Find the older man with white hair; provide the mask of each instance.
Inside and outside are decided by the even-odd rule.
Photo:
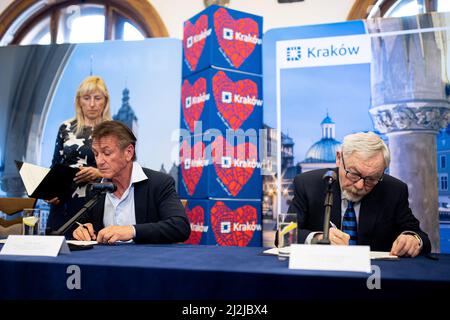
[[[390,154],[389,150],[381,138],[372,132],[351,134],[345,137],[341,148],[336,154],[336,168],[332,169],[337,173],[338,180],[332,185],[333,199],[333,204],[331,212],[331,222],[332,226],[329,231],[329,239],[332,245],[369,245],[373,251],[388,251],[393,255],[414,257],[421,253],[424,254],[432,251],[428,235],[420,229],[419,222],[414,216],[409,206],[407,185],[401,181],[389,175],[384,173],[390,162]],[[297,214],[299,223],[299,243],[311,243],[323,238],[322,232],[324,216],[325,182],[322,178],[328,169],[321,169],[300,174],[294,178],[295,195],[288,211]]]

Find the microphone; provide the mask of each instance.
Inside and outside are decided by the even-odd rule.
[[[323,176],[322,178],[326,183],[329,187],[330,186],[336,181],[337,177],[336,172],[332,170],[328,170]]]
[[[104,182],[100,183],[90,183],[90,187],[92,191],[102,192],[102,193],[106,192],[113,193],[117,190],[117,186],[114,183],[110,182]]]

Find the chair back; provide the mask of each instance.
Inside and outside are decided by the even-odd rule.
[[[0,210],[7,215],[13,215],[27,208],[34,208],[36,204],[36,199],[32,198],[0,198]],[[10,220],[4,219],[0,216],[0,238],[4,238],[10,235],[22,234],[22,217]]]

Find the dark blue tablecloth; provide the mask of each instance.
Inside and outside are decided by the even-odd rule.
[[[380,267],[381,277],[381,289],[369,290],[366,283],[370,274],[346,272],[328,272],[289,270],[287,261],[280,261],[274,256],[261,255],[263,248],[257,248],[175,245],[147,245],[124,244],[112,246],[96,246],[91,250],[73,252],[69,255],[61,255],[55,258],[44,257],[0,256],[0,299],[134,299],[193,300],[197,299],[210,300],[270,299],[283,300],[297,299],[376,298],[413,298],[428,297],[450,291],[450,255],[440,255],[438,262],[421,256],[414,259],[405,258],[398,261],[376,261],[372,263]],[[72,275],[67,269],[72,265],[79,266],[81,273],[81,289],[69,289],[67,285],[68,278]]]

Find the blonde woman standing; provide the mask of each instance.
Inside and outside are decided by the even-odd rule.
[[[73,193],[70,199],[61,199],[55,198],[49,201],[51,208],[47,223],[47,227],[56,230],[74,215],[84,204],[86,200],[85,187],[87,183],[102,177],[96,166],[95,158],[91,149],[92,141],[92,133],[95,126],[106,120],[111,120],[110,107],[110,97],[105,83],[102,78],[95,76],[90,76],[83,80],[78,89],[75,99],[75,117],[65,121],[61,124],[57,135],[52,165],[59,164],[75,167],[80,169],[75,176],[74,181]]]

